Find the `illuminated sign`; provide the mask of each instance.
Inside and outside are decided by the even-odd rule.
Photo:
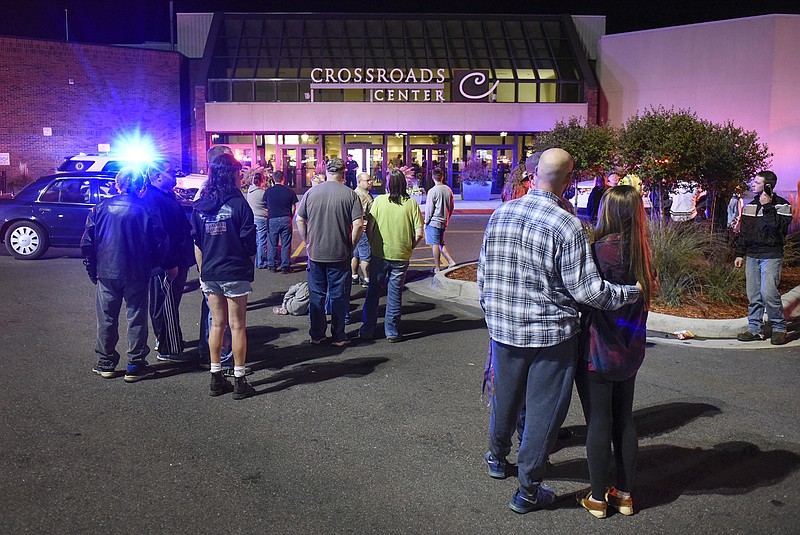
[[[443,68],[435,69],[414,69],[406,70],[398,68],[391,69],[377,68],[322,68],[318,67],[311,70],[311,92],[306,97],[315,102],[315,91],[324,90],[359,89],[368,90],[370,102],[446,102],[444,82],[447,78],[447,70]],[[491,97],[500,82],[489,83],[488,70],[453,70],[452,102],[465,102],[492,101]]]
[[[335,84],[362,83],[369,84],[373,83],[382,84],[398,84],[402,83],[411,84],[426,84],[434,82],[434,72],[430,68],[419,69],[419,76],[413,69],[406,72],[402,69],[397,68],[389,70],[381,68],[369,68],[365,69],[359,68],[350,69],[346,68],[337,69],[329,68],[314,68],[311,72],[311,80],[315,83]],[[445,79],[445,69],[436,69],[436,84],[442,84]]]
[[[493,85],[489,86],[488,70],[454,70],[453,75],[453,84],[452,99],[456,102],[464,102],[491,101],[490,97],[494,92],[500,81],[495,81]]]

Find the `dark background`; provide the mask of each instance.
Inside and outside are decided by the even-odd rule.
[[[741,3],[717,0],[711,1],[664,0],[660,2],[622,0],[588,1],[573,0],[524,2],[517,0],[464,0],[457,2],[434,2],[418,0],[386,0],[379,3],[360,1],[308,0],[300,2],[296,0],[174,0],[174,12],[210,12],[214,11],[245,12],[375,12],[396,13],[457,12],[507,14],[512,13],[541,14],[606,15],[608,34],[774,13],[800,13],[800,2],[796,0],[781,0]],[[0,35],[20,36],[56,40],[65,40],[65,7],[69,11],[69,41],[100,43],[137,43],[145,41],[169,41],[169,0],[22,0],[13,2],[5,1],[0,18]]]

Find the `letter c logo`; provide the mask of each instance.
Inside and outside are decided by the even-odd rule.
[[[489,90],[482,94],[476,95],[471,95],[464,91],[464,85],[467,80],[471,78],[476,78],[474,83],[477,85],[481,85],[487,82],[487,77],[485,73],[481,72],[472,72],[463,77],[459,84],[459,91],[464,98],[475,100],[482,99],[487,97],[492,94],[499,84],[498,80],[491,86]]]

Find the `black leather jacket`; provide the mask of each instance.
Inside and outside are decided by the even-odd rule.
[[[133,195],[121,194],[102,201],[94,207],[87,218],[86,226],[81,243],[81,249],[86,260],[87,270],[93,281],[99,278],[113,279],[144,280],[159,272],[167,246],[167,237],[159,218],[149,210],[143,200]]]
[[[164,191],[152,185],[148,185],[143,199],[150,209],[159,216],[163,227],[168,236],[169,244],[161,267],[165,270],[171,269],[177,266],[182,269],[186,269],[195,264],[194,249],[191,233],[191,226],[188,218],[183,209],[176,199],[174,193]]]

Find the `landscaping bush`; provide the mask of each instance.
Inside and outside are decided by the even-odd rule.
[[[659,287],[654,299],[671,307],[679,307],[684,302],[702,295],[710,300],[725,304],[736,304],[735,296],[742,293],[744,289],[744,271],[733,267],[733,250],[726,233],[711,233],[703,226],[687,223],[674,223],[654,221],[651,226],[653,266],[659,281]]]

